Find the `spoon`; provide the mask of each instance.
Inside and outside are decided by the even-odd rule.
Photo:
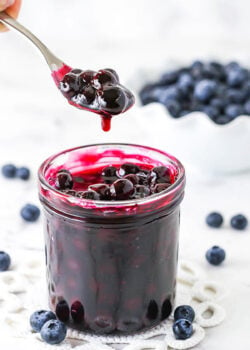
[[[119,78],[116,72],[111,69],[106,69],[95,72],[89,70],[85,71],[78,69],[73,69],[56,56],[30,31],[13,18],[4,11],[0,13],[0,21],[18,31],[28,38],[40,51],[44,57],[52,73],[51,73],[56,85],[67,99],[70,104],[78,108],[90,111],[99,114],[102,119],[102,128],[105,132],[109,130],[112,116],[125,112],[134,105],[134,96],[129,90],[119,83]]]

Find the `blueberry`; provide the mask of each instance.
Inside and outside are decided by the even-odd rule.
[[[144,198],[150,195],[150,191],[149,188],[143,185],[135,185],[135,190],[134,197],[137,199]]]
[[[118,81],[116,75],[109,70],[99,70],[97,74],[96,74],[93,79],[95,83],[95,81],[101,85],[103,85],[109,83],[114,84],[119,82],[119,78]]]
[[[225,108],[226,102],[226,101],[221,98],[214,97],[216,98],[211,99],[210,104],[210,106],[217,108],[219,110],[223,110],[224,106]]]
[[[151,183],[151,184],[162,183],[171,183],[171,174],[170,169],[164,166],[157,166],[159,167],[154,167],[151,171],[149,175],[149,179]]]
[[[111,196],[110,194],[110,190],[109,185],[101,183],[102,184],[94,184],[89,186],[88,189],[89,191],[93,191],[97,193],[100,197],[99,199],[102,200],[109,200]]]
[[[116,79],[117,82],[119,82],[119,77],[116,71],[110,68],[105,68],[104,70],[105,72],[109,72],[112,73],[112,74]]]
[[[67,322],[69,320],[69,316],[70,312],[69,307],[66,301],[65,300],[61,300],[57,303],[56,308],[56,315],[60,321],[65,322]]]
[[[202,80],[196,84],[194,91],[194,95],[197,100],[202,102],[206,102],[210,100],[215,94],[217,85],[216,84],[214,81],[204,79],[206,80]]]
[[[173,71],[171,72],[167,72],[161,76],[160,83],[163,85],[170,85],[176,83],[177,79],[178,79],[179,71]]]
[[[126,200],[130,198],[134,193],[134,187],[132,182],[126,179],[118,179],[110,186],[110,190],[112,198],[116,200]]]
[[[17,177],[23,180],[28,180],[30,177],[30,170],[26,167],[21,167],[17,169],[16,174]]]
[[[158,98],[159,97],[155,95],[156,84],[148,84],[143,87],[139,94],[141,101],[143,105],[146,105],[153,102],[157,102]]]
[[[246,101],[246,103],[244,105],[244,112],[248,115],[250,115],[250,100]]]
[[[117,168],[113,166],[108,166],[103,169],[101,174],[102,178],[103,179],[105,183],[110,184],[114,182],[114,181],[118,179],[117,174]]]
[[[195,61],[191,66],[191,75],[192,75],[194,79],[202,79],[203,75],[204,64],[200,61]]]
[[[16,177],[16,173],[17,169],[15,165],[11,164],[7,164],[2,167],[2,173],[4,177],[8,178],[12,178]]]
[[[73,180],[71,175],[69,171],[63,169],[59,171],[56,176],[56,180],[55,185],[56,189],[61,190],[72,189],[73,185]]]
[[[173,331],[176,339],[183,340],[187,339],[191,337],[193,333],[193,328],[192,324],[189,320],[185,319],[180,319],[176,321],[175,321],[173,325]]]
[[[203,112],[209,116],[212,120],[216,118],[220,115],[220,113],[219,109],[213,106],[204,106],[202,110]]]
[[[58,344],[60,343],[65,339],[67,330],[66,325],[62,322],[58,320],[48,320],[43,326],[40,333],[43,340],[47,343],[52,345],[54,344]]]
[[[119,176],[122,176],[120,177],[130,174],[135,174],[141,171],[140,167],[138,165],[131,163],[125,163],[123,164],[122,164],[119,170]]]
[[[157,185],[153,186],[152,191],[154,193],[159,193],[165,190],[169,187],[170,187],[170,184],[168,183],[158,183],[160,184],[155,184]]]
[[[1,251],[0,252],[0,272],[7,271],[9,268],[11,263],[11,259],[8,253]]]
[[[165,105],[168,111],[172,116],[172,117],[177,118],[180,116],[181,108],[180,104],[177,101],[173,100],[167,100],[165,103]]]
[[[233,120],[233,119],[225,115],[220,115],[219,117],[214,119],[214,122],[219,125],[223,125],[227,124]]]
[[[40,310],[35,312],[30,316],[30,324],[32,328],[35,332],[40,332],[41,329],[46,322],[50,320],[54,320],[56,319],[56,315],[53,312],[44,310]]]
[[[180,92],[184,95],[188,94],[193,89],[194,83],[193,79],[191,75],[187,73],[183,73],[185,74],[181,74],[178,80],[177,85]]]
[[[78,92],[81,86],[81,81],[79,78],[78,73],[68,72],[63,78],[59,85],[59,88],[65,97],[70,98],[74,96],[76,92]]]
[[[100,195],[95,191],[92,190],[89,190],[85,191],[77,192],[76,196],[83,199],[96,200],[100,200]]]
[[[242,106],[237,104],[232,104],[228,105],[225,109],[225,113],[229,118],[234,119],[238,116],[244,114],[244,110]]]
[[[127,174],[129,175],[125,175],[124,178],[125,179],[126,179],[132,182],[134,186],[135,185],[138,185],[139,183],[139,177],[135,174]]]
[[[240,68],[240,66],[238,62],[232,61],[228,63],[225,67],[226,71],[235,70]]]
[[[209,249],[206,253],[206,258],[209,263],[213,265],[220,265],[225,259],[226,255],[225,250],[221,248],[218,246],[213,246],[213,247]]]
[[[80,78],[83,82],[85,84],[92,84],[93,82],[93,80],[97,73],[95,71],[89,70],[87,70],[85,71],[80,74]]]
[[[213,212],[209,214],[206,218],[206,222],[208,226],[215,228],[220,228],[223,223],[223,218],[221,214],[217,212]]]
[[[114,115],[122,112],[125,110],[127,102],[127,98],[125,93],[122,89],[117,86],[111,86],[105,85],[102,93],[100,97],[100,105],[103,110]]]
[[[27,204],[22,208],[20,213],[22,218],[26,221],[31,222],[36,222],[40,215],[40,209],[36,206],[31,204]]]
[[[243,215],[241,214],[237,214],[239,215],[236,215],[232,217],[230,222],[232,227],[233,228],[239,230],[243,230],[247,227],[248,223],[248,222],[247,218]]]
[[[177,86],[169,86],[171,87],[163,88],[159,88],[155,89],[154,93],[157,100],[159,102],[165,105],[168,101],[177,100],[180,96],[179,90],[178,90]]]
[[[231,89],[233,88],[229,89],[228,88],[227,95],[228,96],[226,96],[229,102],[232,103],[240,104],[244,102],[246,98],[246,94],[245,91],[237,89]]]
[[[245,69],[239,68],[235,68],[237,69],[232,69],[228,71],[227,76],[227,84],[232,87],[238,87],[240,86],[247,80],[248,76],[248,71]]]
[[[182,305],[178,307],[177,307],[174,312],[174,320],[176,321],[180,319],[185,319],[191,322],[193,322],[195,317],[195,313],[193,308],[191,306],[187,305]]]
[[[84,96],[84,98],[82,101],[82,103],[86,105],[86,104],[87,101],[87,103],[88,104],[90,104],[95,100],[96,96],[96,91],[91,85],[87,85],[85,86],[80,90],[80,94]],[[86,101],[86,102],[85,102],[83,101],[85,100]]]

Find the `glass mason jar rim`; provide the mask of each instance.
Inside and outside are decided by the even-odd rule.
[[[92,200],[86,199],[76,198],[79,202],[78,206],[84,209],[90,209],[90,205],[95,206],[94,208],[101,208],[106,207],[107,209],[110,207],[124,207],[137,206],[160,200],[167,196],[172,194],[176,190],[178,190],[178,187],[184,187],[185,181],[185,170],[181,162],[176,158],[168,153],[153,147],[130,143],[113,143],[103,143],[89,144],[68,149],[55,154],[51,156],[44,161],[39,168],[38,173],[39,180],[43,187],[47,190],[51,191],[55,196],[67,199],[73,196],[60,191],[48,183],[45,175],[46,171],[49,167],[52,162],[61,156],[78,150],[96,147],[126,147],[145,149],[145,151],[151,151],[161,155],[165,157],[175,166],[178,171],[178,176],[174,183],[165,190],[161,192],[142,198],[138,199],[121,200],[117,201],[99,200]],[[86,205],[80,205],[80,202]],[[76,201],[73,203],[77,205]]]

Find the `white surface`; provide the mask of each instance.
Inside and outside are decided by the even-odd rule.
[[[20,20],[34,31],[61,57],[68,63],[85,68],[99,68],[110,66],[120,71],[122,80],[129,79],[136,69],[156,67],[163,59],[167,61],[188,61],[193,58],[210,56],[225,59],[241,57],[249,58],[248,48],[250,43],[248,16],[249,12],[249,2],[241,0],[236,2],[220,0],[156,1],[152,12],[152,1],[136,1],[128,0],[124,8],[114,0],[105,3],[98,0],[88,2],[87,10],[83,4],[79,11],[79,2],[62,0],[59,2],[48,0],[42,2],[25,0]],[[88,143],[113,141],[132,142],[151,145],[154,141],[139,128],[137,124],[133,124],[136,107],[126,115],[114,118],[112,131],[106,135],[101,131],[99,118],[86,112],[79,111],[69,106],[55,88],[49,76],[49,71],[39,55],[29,43],[13,32],[0,36],[0,112],[1,116],[0,141],[0,163],[12,162],[18,165],[28,165],[32,170],[32,179],[28,182],[6,180],[0,177],[1,192],[0,231],[0,249],[7,249],[11,247],[43,250],[42,221],[34,224],[24,224],[19,216],[20,207],[27,202],[38,203],[36,185],[36,174],[38,166],[46,157],[63,149]],[[250,175],[246,173],[233,177],[222,177],[208,178],[206,173],[197,175],[187,168],[187,189],[182,208],[182,214],[180,254],[182,258],[195,261],[207,270],[209,278],[223,282],[230,294],[224,303],[228,316],[227,320],[215,330],[208,330],[206,340],[196,349],[230,350],[250,348],[249,322],[250,296],[249,252],[250,240],[250,228],[243,232],[237,232],[230,229],[228,224],[231,216],[241,211],[250,218],[249,200],[250,196]],[[208,266],[204,258],[205,250],[217,243],[226,249],[227,255],[225,263],[219,267]],[[206,227],[204,220],[206,214],[213,210],[221,211],[225,217],[225,226],[219,230],[213,230]],[[17,341],[10,338],[2,342],[0,326],[0,347],[8,349],[16,349]],[[114,11],[117,19],[111,23],[110,18]],[[115,10],[110,8],[115,4]]]

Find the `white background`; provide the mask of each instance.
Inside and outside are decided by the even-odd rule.
[[[113,66],[120,74],[122,81],[128,82],[133,80],[140,70],[157,68],[159,64],[165,63],[181,62],[185,63],[197,58],[218,58],[224,60],[243,58],[246,62],[250,56],[250,34],[249,17],[250,5],[248,0],[182,0],[129,0],[125,1],[79,0],[24,0],[20,21],[40,37],[52,51],[70,65],[82,68],[96,69]],[[13,162],[18,165],[28,165],[33,171],[31,182],[10,181],[0,178],[1,194],[0,230],[1,244],[6,247],[15,245],[25,247],[39,244],[42,250],[42,225],[40,221],[32,226],[22,224],[19,214],[19,208],[26,202],[38,203],[36,191],[36,172],[40,162],[53,153],[66,148],[89,143],[113,141],[134,142],[151,145],[151,139],[145,139],[144,133],[132,122],[138,106],[126,115],[115,118],[111,132],[106,134],[101,131],[99,118],[86,112],[82,112],[70,107],[56,89],[44,60],[28,41],[12,31],[0,36],[0,163]],[[228,315],[226,321],[219,327],[208,331],[206,339],[197,349],[203,350],[250,349],[249,327],[250,323],[250,296],[249,257],[250,235],[249,229],[241,233],[231,230],[228,224],[231,216],[240,212],[250,216],[250,175],[246,174],[230,177],[210,178],[205,172],[200,177],[187,170],[188,180],[186,195],[183,205],[181,235],[181,256],[199,263],[207,270],[210,277],[223,283],[230,293],[224,303]],[[214,243],[223,246],[227,252],[227,258],[224,265],[217,268],[208,266],[204,258],[205,251]],[[220,230],[208,229],[204,223],[205,215],[212,210],[220,210],[225,216],[226,226]],[[34,239],[27,242],[27,238],[33,231]]]

